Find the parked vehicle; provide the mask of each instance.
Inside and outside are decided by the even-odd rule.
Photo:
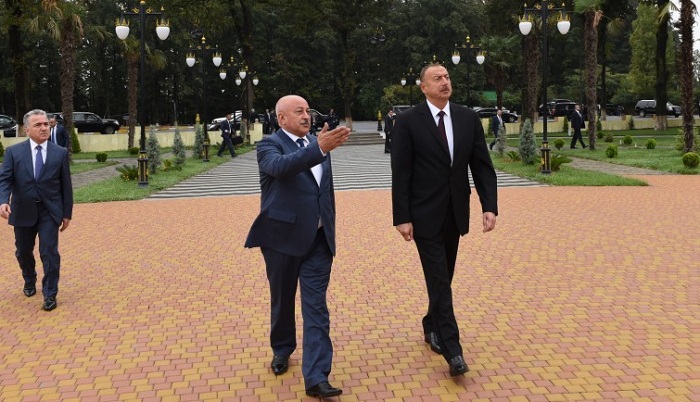
[[[237,131],[240,130],[242,114],[242,110],[238,110],[230,113],[233,117],[233,129]],[[207,127],[207,131],[213,131],[220,130],[221,123],[227,118],[225,116],[223,117],[214,118],[211,122]]]
[[[0,131],[2,131],[4,137],[17,137],[17,123],[12,117],[4,115],[0,115]]]
[[[637,114],[641,117],[644,117],[648,115],[656,115],[656,100],[641,100],[636,103],[635,109],[635,114]],[[678,118],[682,112],[680,107],[667,102],[666,109],[666,115],[673,115]]]
[[[328,115],[322,113],[315,109],[310,109],[312,130],[313,131],[321,130],[326,122],[328,121]]]
[[[477,114],[480,118],[490,118],[496,115],[497,108],[493,107],[476,107],[474,109]],[[506,109],[503,109],[501,119],[506,123],[510,123],[518,121],[518,115],[514,112],[512,112]]]
[[[102,134],[113,134],[118,131],[121,125],[118,120],[112,119],[104,119],[94,113],[88,112],[73,112],[73,124],[79,133],[88,132],[98,132]],[[64,124],[64,120],[63,113],[52,113],[52,115],[56,117],[57,122]]]
[[[397,114],[398,114],[405,110],[409,109],[412,106],[408,105],[394,105],[393,107],[392,105],[392,109],[396,115]]]
[[[542,105],[539,106],[539,111],[540,117],[546,113],[549,117],[560,116],[566,116],[568,119],[570,115],[575,109],[576,102],[566,99],[556,99],[553,101],[548,102],[546,108]]]

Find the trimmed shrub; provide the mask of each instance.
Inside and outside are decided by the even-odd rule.
[[[558,150],[562,150],[560,149],[565,145],[565,141],[563,139],[559,138],[557,138],[553,143],[554,147]]]
[[[598,131],[597,130],[596,135],[597,139],[603,139],[603,138],[605,134],[602,130]]]
[[[568,134],[569,128],[569,122],[567,118],[564,118],[562,128],[563,128],[563,132]]]
[[[108,155],[107,153],[98,153],[97,152],[96,157],[97,162],[103,163],[107,161]]]
[[[652,150],[650,149],[655,149],[656,145],[656,140],[654,139],[648,139],[646,143],[646,148]]]
[[[81,153],[81,149],[79,140],[76,129],[74,129],[71,135],[71,149],[73,154]]]
[[[139,151],[139,147],[137,147],[135,146],[128,149],[129,154],[132,155],[138,155]]]
[[[618,149],[617,145],[611,145],[606,149],[605,153],[608,158],[613,158],[617,156],[618,154]]]
[[[602,123],[599,117],[596,121],[596,131],[602,131]]]
[[[174,159],[174,164],[179,168],[186,163],[186,149],[183,141],[181,135],[179,127],[176,127],[174,137],[173,149]]]
[[[634,120],[632,116],[630,115],[628,122],[628,128],[629,130],[633,130],[635,128],[634,124]]]
[[[150,174],[156,174],[158,169],[161,167],[162,162],[160,149],[159,142],[156,135],[155,128],[153,125],[151,125],[148,137],[146,141],[146,149],[148,160],[148,169]]]
[[[201,124],[196,124],[195,129],[195,138],[194,145],[193,156],[198,159],[203,159],[204,147],[204,140],[203,129]]]
[[[530,119],[526,119],[521,129],[519,141],[519,152],[521,161],[525,164],[530,165],[535,164],[540,159],[537,153],[537,147],[535,143],[535,139],[533,127]]]
[[[622,140],[623,144],[626,145],[630,145],[633,143],[633,139],[631,135],[625,135]]]
[[[505,126],[502,124],[499,128],[495,146],[498,153],[502,156],[504,152],[506,149],[506,137]]]
[[[683,165],[689,168],[696,168],[700,163],[700,155],[694,152],[687,152],[689,153],[685,153],[682,157]]]
[[[5,152],[4,146],[3,145],[1,141],[0,144],[0,157],[3,157]]]
[[[614,139],[612,133],[606,133],[603,140],[608,143],[612,143]]]

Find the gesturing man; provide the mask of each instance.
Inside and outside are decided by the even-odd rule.
[[[351,131],[343,125],[329,131],[327,122],[317,137],[309,134],[311,119],[308,102],[300,96],[289,95],[281,98],[275,108],[281,129],[257,143],[257,151],[261,188],[261,211],[252,226],[245,244],[246,247],[260,247],[265,261],[271,296],[271,325],[270,340],[273,353],[271,368],[275,376],[287,372],[289,357],[296,348],[295,301],[298,284],[301,288],[301,303],[303,322],[303,355],[302,370],[307,396],[328,397],[340,395],[342,390],[329,385],[328,379],[331,369],[333,349],[330,337],[330,321],[326,298],[333,258],[336,250],[335,237],[335,204],[330,152],[345,142]]]

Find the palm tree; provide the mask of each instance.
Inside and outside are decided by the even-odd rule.
[[[54,39],[58,41],[61,57],[59,76],[62,108],[65,126],[69,133],[73,132],[74,91],[76,72],[77,46],[80,42],[84,34],[83,25],[83,18],[85,14],[85,8],[80,1],[54,0],[46,0],[41,3],[45,13],[41,16],[35,17],[30,24],[30,30],[36,32],[45,29]],[[72,141],[67,141],[67,148],[72,156]]]
[[[683,112],[683,138],[684,136],[683,148],[684,152],[689,152],[694,149],[693,118],[694,105],[693,96],[693,34],[694,16],[696,8],[691,0],[681,0],[680,21],[680,29],[681,41],[679,59],[680,80],[681,94],[681,104]]]
[[[13,77],[16,120],[21,124],[23,116],[31,107],[31,103],[29,97],[29,91],[30,75],[28,65],[26,62],[27,57],[27,50],[23,42],[22,28],[26,21],[27,16],[32,15],[32,11],[26,1],[20,0],[5,0],[5,6],[7,13],[13,17],[8,19],[9,23],[7,29],[8,35],[9,55],[9,61],[13,69]]]
[[[585,88],[588,125],[589,148],[595,151],[596,131],[597,105],[597,82],[598,66],[597,60],[598,38],[598,27],[603,15],[601,8],[602,0],[580,0],[576,2],[575,8],[576,12],[584,14],[584,45],[585,67]]]
[[[667,67],[666,48],[668,41],[668,30],[670,18],[670,11],[673,5],[669,0],[656,0],[657,11],[658,15],[658,23],[656,29],[656,55],[655,59],[656,75],[655,91],[656,107],[657,130],[665,130],[667,127],[667,121],[666,110],[668,99],[667,87],[669,71]]]
[[[488,49],[488,62],[484,66],[485,71],[488,82],[494,85],[496,91],[497,107],[501,108],[503,105],[503,94],[510,77],[510,71],[514,64],[514,59],[513,55],[518,54],[516,47],[518,43],[518,37],[514,35],[505,37],[497,36],[489,36],[482,38],[481,44],[484,49]]]

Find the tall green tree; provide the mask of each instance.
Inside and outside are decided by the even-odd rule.
[[[496,92],[496,103],[498,108],[503,108],[503,96],[505,89],[510,77],[511,71],[517,61],[517,57],[515,57],[520,39],[514,35],[505,37],[501,36],[488,36],[483,38],[481,46],[485,49],[488,49],[488,63],[483,64],[488,82],[494,85]]]
[[[584,46],[585,68],[585,80],[586,84],[585,88],[588,125],[589,149],[595,150],[596,133],[597,103],[597,84],[598,64],[597,60],[598,44],[598,26],[603,16],[602,10],[600,8],[603,0],[580,0],[576,2],[575,10],[584,15]]]

